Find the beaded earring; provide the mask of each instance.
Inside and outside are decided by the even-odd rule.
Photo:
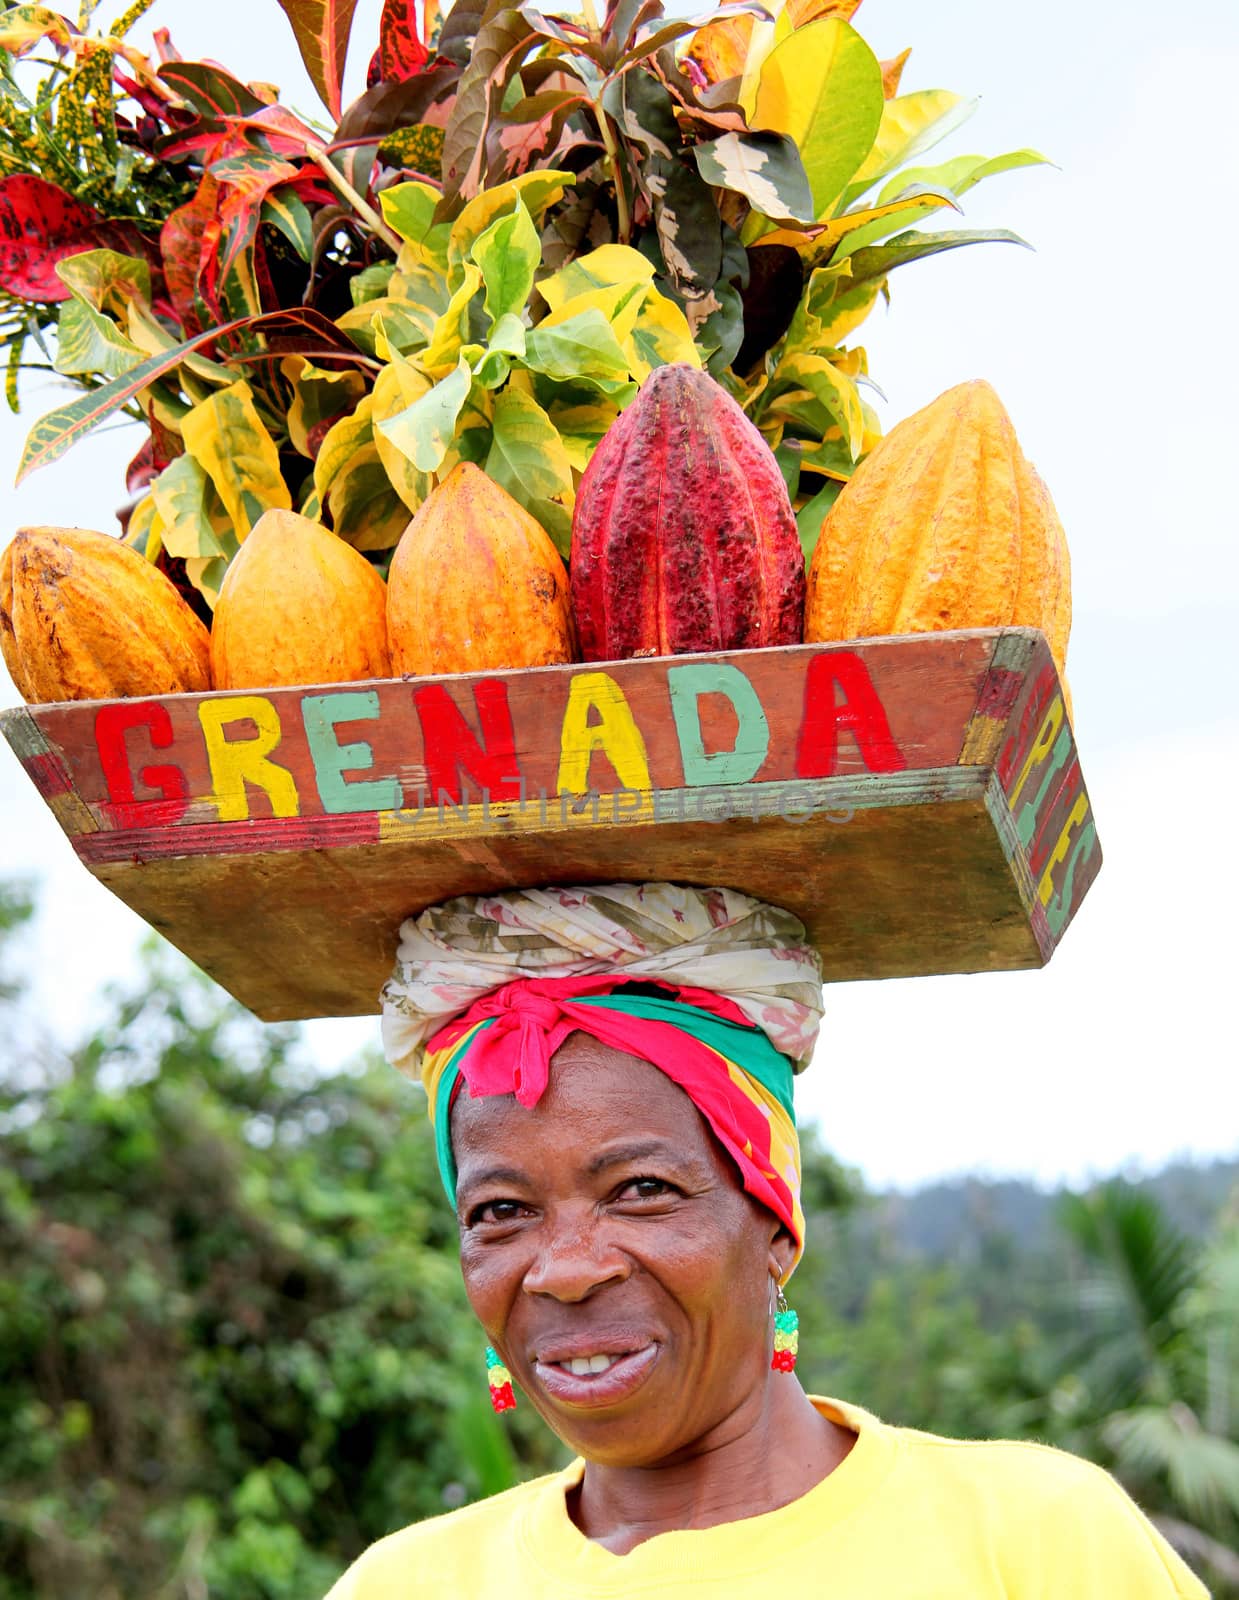
[[[774,1324],[774,1347],[771,1365],[772,1370],[788,1373],[794,1373],[798,1351],[798,1331],[799,1321],[797,1312],[789,1307],[781,1288],[777,1292],[777,1307]]]
[[[496,1414],[516,1408],[516,1401],[512,1386],[511,1375],[494,1349],[488,1346],[485,1354],[487,1369],[491,1404]]]

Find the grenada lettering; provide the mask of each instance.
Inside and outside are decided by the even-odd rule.
[[[1035,879],[1037,898],[1045,913],[1051,932],[1058,935],[1067,924],[1078,896],[1075,888],[1099,847],[1064,702],[1051,672],[1043,673],[1022,719],[1020,733],[1004,752],[999,774],[1015,775],[1007,802]],[[1030,741],[1028,735],[1038,706],[1043,708]]]
[[[907,766],[862,657],[850,651],[827,651],[809,660],[794,738],[789,736],[784,713],[783,749],[776,748],[769,712],[744,669],[728,661],[685,661],[664,667],[665,695],[651,703],[647,685],[639,718],[617,676],[591,667],[570,677],[559,712],[542,692],[535,713],[560,719],[557,762],[544,751],[524,762],[542,773],[540,784],[522,765],[519,718],[530,691],[513,680],[483,679],[453,689],[439,681],[273,697],[250,693],[198,700],[194,729],[177,702],[135,701],[101,707],[93,729],[106,796],[101,809],[114,828],[129,829],[208,820],[207,806],[221,823],[375,812],[414,819],[434,809],[467,808],[472,793],[488,808],[538,806],[543,825],[553,815],[599,819],[604,795],[609,821],[768,814],[778,791],[787,790],[798,818],[816,812],[811,781],[839,773],[844,739],[865,772],[894,773]],[[724,725],[735,729],[720,741],[707,735]]]

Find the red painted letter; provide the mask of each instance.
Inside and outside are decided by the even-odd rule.
[[[804,714],[797,743],[796,775],[803,778],[831,777],[837,771],[839,730],[850,732],[855,739],[866,768],[872,772],[893,772],[905,769],[906,759],[893,741],[886,714],[862,659],[852,651],[823,653],[811,661],[806,676]],[[842,703],[837,699],[836,688],[842,690]]]
[[[429,684],[412,692],[422,729],[428,785],[432,804],[442,797],[458,803],[461,799],[461,768],[476,782],[491,802],[521,798],[521,779],[505,682],[487,679],[475,685],[474,694],[482,738],[480,742],[443,684]]]
[[[164,750],[173,744],[172,722],[167,707],[157,702],[135,703],[126,702],[103,705],[95,719],[96,746],[108,791],[106,810],[118,829],[175,823],[189,807],[188,783],[180,767],[169,764],[140,767],[137,778],[144,786],[158,791],[163,800],[139,800],[135,794],[134,776],[126,743],[126,733],[139,728],[148,728],[151,747]]]

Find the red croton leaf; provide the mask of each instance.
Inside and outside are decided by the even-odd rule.
[[[382,82],[400,82],[423,71],[430,56],[428,45],[423,41],[418,25],[415,0],[385,0],[381,19],[379,47],[372,58],[367,75],[367,88]]]
[[[54,271],[59,260],[83,251],[104,247],[142,255],[142,246],[135,230],[108,221],[56,185],[32,174],[15,174],[0,179],[0,290],[24,301],[50,303],[68,300],[70,292]]]
[[[200,332],[202,325],[197,303],[206,232],[217,216],[219,185],[213,177],[205,174],[192,200],[169,215],[161,229],[160,248],[165,279],[174,308],[187,336]],[[218,239],[218,223],[214,237]]]

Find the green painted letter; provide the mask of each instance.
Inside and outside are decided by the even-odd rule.
[[[770,735],[766,715],[752,684],[738,667],[725,663],[686,663],[669,668],[667,677],[686,785],[692,787],[708,785],[724,786],[751,782],[767,757]],[[739,723],[735,746],[732,750],[706,753],[702,736],[698,701],[703,694],[722,694],[731,702]]]
[[[302,702],[303,723],[315,770],[318,791],[325,811],[332,814],[399,809],[403,799],[401,788],[396,778],[345,782],[345,772],[372,767],[374,762],[372,747],[363,741],[340,745],[336,735],[335,724],[376,719],[379,714],[379,699],[376,691],[354,691],[305,697]]]

